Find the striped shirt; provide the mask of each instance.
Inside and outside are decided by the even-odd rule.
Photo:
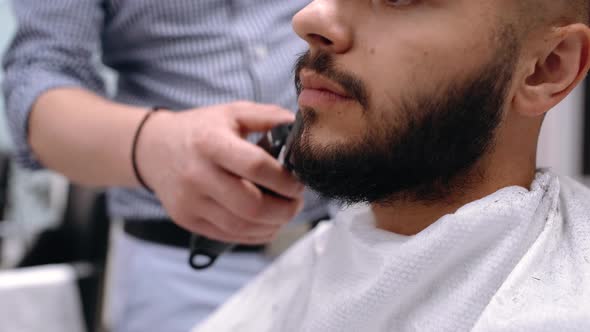
[[[37,97],[49,89],[60,87],[83,87],[104,96],[108,96],[99,68],[104,64],[118,74],[115,94],[107,97],[122,103],[147,107],[157,105],[180,110],[242,100],[276,104],[292,110],[297,109],[291,68],[297,56],[305,49],[305,44],[294,34],[290,21],[296,12],[307,4],[307,0],[99,0],[14,0],[13,7],[18,24],[17,33],[3,60],[5,75],[3,87],[9,124],[16,147],[16,158],[26,167],[35,169],[42,168],[27,142],[27,121],[31,107]],[[117,217],[130,218],[164,218],[167,214],[153,195],[141,189],[113,188],[108,193],[110,214]]]

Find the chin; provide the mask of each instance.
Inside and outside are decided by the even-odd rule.
[[[352,143],[361,137],[365,136],[367,126],[365,123],[366,119],[357,117],[353,112],[346,114],[346,110],[322,113],[312,109],[305,109],[302,111],[304,127],[302,135],[302,140],[314,147],[323,147],[332,146],[335,144],[345,144]]]

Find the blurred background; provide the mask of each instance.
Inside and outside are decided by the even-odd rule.
[[[50,321],[55,321],[57,331],[98,331],[98,318],[102,316],[101,305],[104,300],[106,246],[110,224],[104,212],[104,200],[101,193],[73,186],[60,176],[49,172],[32,173],[18,168],[11,159],[12,144],[8,135],[2,101],[0,104],[0,228],[0,331],[18,331],[5,325],[11,320],[18,329],[26,324],[30,331],[53,331]],[[584,127],[587,120],[584,109],[586,94],[583,87],[577,90],[565,101],[549,113],[543,130],[539,152],[539,166],[552,168],[558,173],[582,179],[584,170],[590,170],[590,163],[584,161],[590,158],[590,153],[586,153]],[[15,21],[11,15],[9,0],[0,0],[0,59],[15,30]],[[114,82],[113,74],[105,70],[107,81]],[[30,309],[31,302],[36,306]]]
[[[1,332],[37,331],[58,332],[97,331],[101,329],[102,306],[104,295],[106,255],[110,223],[105,213],[105,202],[103,193],[70,185],[64,177],[48,171],[32,172],[18,167],[11,158],[13,147],[8,131],[4,111],[4,102],[0,96],[0,328]],[[16,29],[16,23],[12,15],[9,0],[0,0],[0,60]],[[114,86],[113,75],[104,69],[105,80]],[[0,83],[3,73],[0,69]]]

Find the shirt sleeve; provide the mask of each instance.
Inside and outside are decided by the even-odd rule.
[[[43,167],[35,157],[28,142],[28,120],[31,108],[38,97],[48,90],[60,87],[81,87],[104,96],[104,86],[96,66],[100,54],[101,34],[104,24],[105,11],[100,0],[14,0],[11,5],[18,24],[16,34],[3,58],[4,77],[3,88],[8,124],[15,147],[15,155],[18,162],[27,168],[38,169]]]

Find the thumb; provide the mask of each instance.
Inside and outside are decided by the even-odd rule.
[[[254,104],[248,104],[234,108],[234,117],[242,132],[263,132],[269,130],[278,125],[292,123],[295,119],[295,115],[291,112],[276,105]]]

